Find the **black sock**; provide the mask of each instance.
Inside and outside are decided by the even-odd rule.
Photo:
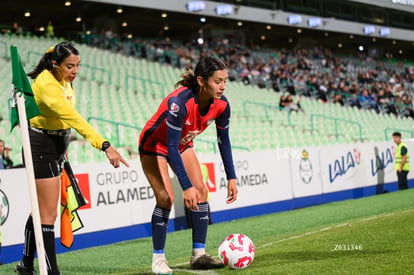
[[[47,267],[49,271],[58,271],[56,256],[55,237],[54,229],[54,225],[42,225],[43,238],[46,255],[46,261]]]
[[[22,261],[24,265],[25,266],[30,268],[34,267],[33,266],[34,257],[36,252],[36,247],[34,231],[32,216],[29,216],[29,217],[26,224],[25,231],[24,236],[25,234],[24,246],[23,257]]]

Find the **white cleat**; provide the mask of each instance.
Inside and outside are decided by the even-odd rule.
[[[172,269],[168,266],[166,259],[162,257],[154,259],[153,258],[152,267],[152,272],[153,274],[162,275],[172,275],[173,273]]]

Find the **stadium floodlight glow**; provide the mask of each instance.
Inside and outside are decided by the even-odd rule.
[[[75,19],[76,22],[81,22],[82,20],[81,16],[77,16]]]
[[[64,5],[67,7],[71,6],[71,1],[68,0],[64,2]]]
[[[365,48],[363,47],[365,46],[359,45],[358,47],[358,51],[363,52]]]
[[[371,25],[366,25],[368,26],[364,26],[363,31],[363,32],[365,35],[369,35],[375,33],[375,26]]]
[[[163,27],[164,31],[168,31],[169,30],[169,26],[167,25],[166,25]]]
[[[39,29],[40,33],[41,32],[45,31],[45,29],[42,25]]]
[[[238,21],[237,24],[237,26],[241,27],[242,25],[243,27],[243,22],[242,21]]]
[[[164,12],[164,13],[161,14],[162,19],[163,18],[167,18],[168,16],[168,14]]]
[[[123,8],[122,7],[118,7],[116,10],[116,13],[120,14],[123,13]]]
[[[231,5],[218,5],[217,7],[216,5],[215,11],[217,15],[229,15],[233,13],[233,6]]]
[[[121,24],[122,27],[127,27],[128,25],[129,24],[125,21],[124,20]]]
[[[272,26],[270,25],[266,25],[266,29],[269,30],[273,29],[272,28]]]
[[[201,17],[200,20],[201,23],[205,23],[206,22],[206,18],[205,17]]]
[[[201,37],[200,36],[197,40],[197,42],[199,45],[203,45],[204,43],[204,39]]]
[[[319,18],[309,18],[307,21],[308,26],[312,28],[315,28],[321,26],[321,19]]]
[[[206,8],[204,1],[188,1],[186,5],[187,11],[191,12],[195,12],[202,11]]]
[[[298,15],[291,15],[289,16],[288,16],[287,20],[288,24],[292,25],[296,25],[302,23],[302,16]]]
[[[133,37],[133,35],[132,34],[128,34],[127,37],[128,39],[132,39]]]
[[[26,10],[24,14],[24,17],[30,17],[31,15],[30,11],[28,10]]]
[[[379,30],[379,34],[381,37],[388,36],[392,33],[391,32],[389,28],[380,28]]]

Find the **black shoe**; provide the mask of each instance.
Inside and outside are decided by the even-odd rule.
[[[20,275],[35,275],[36,273],[33,267],[26,267],[21,261],[15,268],[15,272],[16,272]]]
[[[205,254],[197,258],[192,257],[190,261],[190,265],[192,269],[203,269],[201,270],[212,269],[223,268],[224,266],[224,264],[220,261],[216,260],[211,256],[207,254]]]
[[[49,269],[48,274],[49,275],[60,275],[62,274],[58,271],[50,271]]]

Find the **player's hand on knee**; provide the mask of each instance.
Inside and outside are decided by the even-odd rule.
[[[227,204],[233,203],[233,202],[237,200],[238,191],[237,184],[236,180],[234,179],[230,179],[228,182],[228,190],[227,201],[226,199]]]
[[[191,210],[198,210],[198,204],[197,206],[198,201],[198,197],[197,190],[193,187],[186,189],[183,193],[184,203],[187,208]]]
[[[122,163],[127,167],[129,167],[129,165],[127,161],[122,157],[114,147],[111,146],[105,150],[106,155],[112,166],[116,168],[120,167],[120,163]]]

